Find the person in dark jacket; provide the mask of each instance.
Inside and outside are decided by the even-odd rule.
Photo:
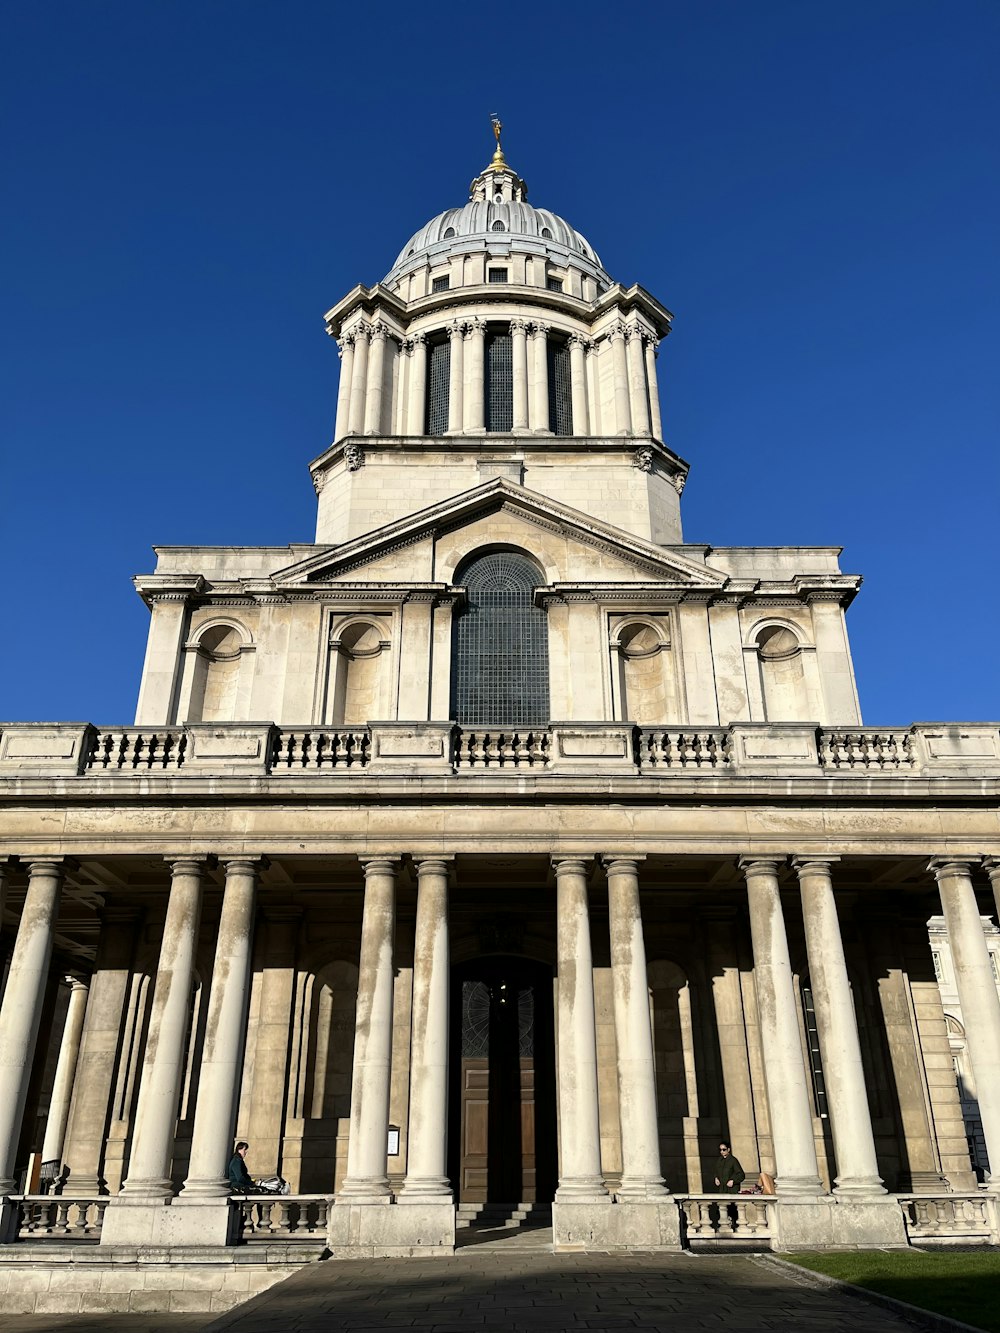
[[[730,1145],[724,1141],[719,1144],[719,1155],[714,1168],[714,1184],[724,1194],[737,1195],[745,1178],[745,1173],[738,1159],[733,1156]]]
[[[255,1187],[254,1182],[247,1169],[245,1160],[249,1145],[244,1141],[238,1141],[235,1146],[234,1154],[228,1166],[228,1176],[231,1193],[247,1194],[254,1192]]]

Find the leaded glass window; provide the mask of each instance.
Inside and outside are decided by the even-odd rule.
[[[450,287],[450,275],[432,278],[432,294],[447,291]]]
[[[564,289],[564,281],[561,277],[549,276],[547,279],[547,290],[561,293]]]
[[[512,340],[509,332],[487,332],[486,347],[485,419],[487,432],[509,432],[513,429],[512,404]]]
[[[451,712],[460,725],[472,727],[543,727],[549,723],[549,696],[547,622],[544,610],[534,605],[533,594],[541,579],[529,559],[515,552],[492,552],[472,561],[455,581],[467,588],[467,603],[454,614]]]
[[[442,435],[448,430],[449,400],[450,351],[450,341],[441,341],[429,344],[428,349],[427,388],[425,423],[425,434],[430,435]]]
[[[547,345],[549,394],[549,428],[556,436],[568,436],[573,434],[571,376],[569,347],[565,341],[557,341],[550,338]]]
[[[488,277],[489,283],[506,283],[508,280],[508,268],[492,268],[488,270]]]

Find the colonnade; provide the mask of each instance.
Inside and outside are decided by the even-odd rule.
[[[405,337],[380,321],[356,324],[338,340],[341,368],[334,440],[356,435],[403,434],[417,437],[426,433],[429,340],[450,343],[447,434],[480,434],[486,432],[485,351],[488,328],[510,333],[512,359],[512,434],[549,434],[549,402],[548,343],[551,337],[564,337],[569,350],[573,436],[614,435],[663,438],[656,372],[656,337],[645,325],[618,320],[593,338],[578,332],[556,331],[546,320],[518,318],[490,321],[478,316],[454,318],[438,333],[419,332]],[[609,373],[602,377],[603,358],[610,360]],[[396,364],[394,405],[392,363]]]
[[[560,1171],[556,1202],[599,1203],[611,1200],[602,1174],[589,889],[593,859],[581,856],[553,856],[556,885],[556,1001]],[[883,1195],[834,888],[838,857],[794,857],[837,1169],[833,1194],[849,1199]],[[186,856],[169,860],[170,892],[159,955],[124,1197],[167,1201],[172,1193],[170,1176],[208,856]],[[782,860],[748,856],[740,861],[746,884],[759,1023],[779,1194],[785,1197],[822,1194],[779,876]],[[242,1077],[258,879],[266,859],[243,856],[224,860],[225,885],[215,950],[189,1167],[180,1197],[223,1197]],[[363,857],[364,891],[347,1171],[338,1198],[354,1204],[386,1202],[392,1193],[386,1167],[392,1051],[394,948],[399,857]],[[406,1204],[450,1197],[446,1152],[448,1080],[449,972],[448,856],[415,857],[418,884],[414,954],[407,1172],[397,1201]],[[654,1200],[668,1193],[660,1172],[654,1063],[640,894],[641,856],[604,853],[622,1147],[621,1200]],[[48,857],[29,862],[29,879],[0,1016],[0,1194],[14,1191],[15,1161],[67,862]],[[990,1161],[1000,1164],[1000,1007],[972,877],[975,860],[945,857],[931,861],[948,929]],[[95,1077],[107,1091],[106,1064],[77,1062],[86,993],[81,986],[71,1003],[56,1082],[66,1085],[58,1101],[63,1127],[73,1069],[77,1069],[76,1095],[89,1104]],[[985,864],[1000,897],[1000,861]],[[987,1186],[997,1192],[1000,1174],[995,1168]],[[89,1184],[86,1170],[68,1193]]]

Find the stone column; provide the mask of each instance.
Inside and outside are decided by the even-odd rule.
[[[410,338],[411,350],[411,361],[408,400],[408,412],[407,431],[412,436],[423,436],[425,432],[426,410],[427,343],[425,334],[415,334]]]
[[[536,322],[532,327],[533,391],[531,399],[530,428],[533,433],[549,433],[549,395],[547,345],[548,325]]]
[[[450,343],[449,366],[449,397],[448,434],[462,434],[464,423],[464,370],[463,359],[464,327],[461,321],[456,320],[449,325],[448,332]]]
[[[363,432],[365,421],[366,394],[368,370],[369,334],[368,327],[361,325],[353,329],[354,353],[351,380],[347,434],[358,435]]]
[[[379,857],[364,861],[365,887],[357,1005],[347,1170],[338,1200],[347,1203],[390,1203],[390,1190],[386,1167],[392,1040],[393,972],[393,947],[397,861]]]
[[[167,1200],[172,1194],[170,1169],[186,1051],[195,960],[202,908],[202,879],[207,857],[171,860],[171,887],[163,933],[148,1029],[149,1035],[139,1091],[128,1173],[121,1194],[141,1200]]]
[[[579,334],[570,335],[569,342],[571,365],[571,378],[573,433],[577,436],[585,436],[590,433],[587,395],[585,341]]]
[[[348,425],[351,391],[352,374],[354,359],[354,336],[350,335],[339,340],[338,344],[341,360],[340,377],[338,389],[334,443],[348,433]]]
[[[587,884],[587,862],[579,858],[553,858],[557,879],[557,1064],[560,1158],[560,1175],[556,1203],[597,1203],[610,1201],[601,1168],[594,992]]]
[[[626,356],[625,335],[625,325],[620,322],[612,326],[609,332],[611,344],[615,411],[614,434],[627,436],[632,434],[632,421],[630,405],[629,378]]]
[[[465,433],[482,433],[485,429],[484,403],[485,349],[485,320],[475,318],[468,321],[466,328],[464,423]]]
[[[0,1195],[10,1194],[15,1186],[16,1155],[48,977],[54,934],[66,864],[61,858],[30,861],[29,882],[9,968],[0,1016]]]
[[[754,965],[754,976],[777,1179],[780,1195],[809,1197],[823,1194],[819,1176],[796,999],[778,883],[776,861],[745,858],[739,862],[746,878]]]
[[[382,430],[386,346],[389,333],[387,327],[377,322],[370,330],[370,346],[365,405],[364,430],[365,434],[380,434]]]
[[[528,385],[527,362],[527,325],[523,319],[513,319],[510,324],[512,343],[512,420],[514,433],[526,433],[528,429]]]
[[[452,858],[435,858],[418,860],[418,888],[412,998],[412,1040],[410,1062],[410,1104],[406,1175],[398,1203],[422,1203],[430,1199],[451,1201],[452,1195],[447,1172],[447,1118],[449,1015],[449,988],[448,863]]]
[[[974,1075],[990,1170],[986,1182],[990,1193],[1000,1193],[1000,1003],[971,874],[975,862],[970,859],[943,858],[932,860],[929,867],[936,877],[951,949],[959,1000],[965,1021],[968,1052]]]
[[[648,387],[651,431],[654,438],[662,441],[663,435],[661,413],[658,389],[656,366],[657,351],[654,338],[650,335],[643,338],[646,370],[646,379]]]
[[[986,857],[983,863],[991,882],[996,907],[997,921],[1000,925],[1000,858]],[[0,907],[2,907],[2,901],[0,901]]]
[[[613,857],[606,861],[609,899],[611,960],[617,1057],[623,1170],[619,1198],[632,1200],[663,1197],[667,1192],[660,1171],[659,1134],[646,960],[639,896],[637,859]]]
[[[82,1032],[87,1005],[89,990],[87,983],[75,977],[66,977],[71,992],[68,1003],[52,1090],[41,1155],[43,1161],[59,1161],[61,1166],[74,1081],[79,1057]]]
[[[633,433],[638,436],[650,436],[650,419],[645,378],[645,368],[641,330],[632,325],[628,330],[627,353],[629,373],[629,394]]]
[[[241,858],[227,861],[224,898],[218,931],[192,1137],[188,1176],[180,1196],[221,1197],[228,1195],[227,1165],[231,1153],[242,1076],[250,989],[252,948],[258,868],[266,868],[266,861]]]
[[[795,858],[792,863],[799,876],[809,971],[829,1107],[838,1174],[833,1193],[843,1196],[886,1194],[879,1173],[855,1014],[832,883],[830,865],[839,858]]]

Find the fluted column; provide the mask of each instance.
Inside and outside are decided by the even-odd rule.
[[[122,1195],[142,1199],[167,1199],[172,1193],[170,1170],[185,1060],[203,890],[202,880],[207,857],[174,859],[170,864],[171,885],[149,1021],[149,1039],[140,1084],[128,1175],[122,1187]]]
[[[587,394],[585,340],[579,335],[574,334],[569,337],[571,368],[571,382],[573,433],[577,436],[587,436],[590,432]]]
[[[354,353],[351,381],[347,434],[356,435],[363,433],[365,421],[369,347],[369,329],[362,325],[353,329]]]
[[[527,325],[523,319],[513,319],[510,325],[512,344],[512,427],[514,433],[525,433],[528,429]]]
[[[856,1019],[833,888],[830,865],[839,858],[797,858],[792,862],[799,876],[809,973],[827,1093],[838,1175],[834,1184],[834,1194],[855,1196],[885,1193],[878,1166]]]
[[[228,1194],[227,1164],[231,1153],[242,1077],[249,999],[258,869],[267,866],[263,860],[239,858],[227,861],[225,890],[217,937],[187,1179],[181,1192],[182,1197],[221,1197]]]
[[[61,858],[30,861],[28,887],[21,915],[0,1012],[0,1195],[9,1194],[14,1188],[17,1150],[47,982],[65,867]]]
[[[629,380],[625,341],[625,325],[619,322],[614,325],[609,332],[612,354],[612,367],[615,410],[614,435],[632,435],[632,421],[630,405]]]
[[[777,1181],[781,1195],[815,1196],[822,1193],[798,1019],[798,1009],[780,898],[776,861],[745,858],[739,864],[746,878],[754,968],[754,978]]]
[[[548,326],[542,323],[535,323],[532,329],[532,364],[533,392],[531,397],[530,428],[534,433],[549,433],[549,396],[547,342]]]
[[[410,1095],[407,1149],[407,1173],[398,1202],[415,1203],[431,1198],[451,1199],[451,1191],[447,1171],[447,1118],[449,1014],[449,981],[448,875],[450,858],[431,858],[418,861],[418,891],[413,972]]]
[[[390,1203],[390,1190],[386,1167],[392,1044],[393,981],[393,943],[395,920],[395,890],[397,862],[384,857],[364,861],[365,890],[357,1003],[347,1171],[338,1199],[353,1203]]]
[[[41,1155],[44,1162],[59,1160],[61,1164],[75,1076],[78,1063],[82,1033],[89,992],[88,984],[77,977],[66,977],[70,992],[54,1078]]]
[[[466,433],[482,433],[485,428],[484,404],[485,344],[486,323],[481,319],[475,318],[468,321],[466,327],[464,429]]]
[[[657,350],[654,337],[644,336],[643,341],[646,370],[646,379],[648,387],[651,431],[654,438],[662,441],[663,435],[656,367]]]
[[[646,1199],[666,1196],[667,1192],[660,1171],[659,1134],[646,959],[639,894],[637,859],[613,857],[607,861],[611,960],[618,1075],[622,1157],[622,1175],[619,1198]]]
[[[959,1000],[965,1022],[967,1049],[973,1072],[990,1169],[986,1185],[991,1193],[1000,1193],[1000,1003],[971,874],[975,863],[966,859],[941,858],[931,861],[930,866],[937,880],[951,951]]]
[[[349,335],[339,340],[338,345],[341,361],[334,436],[334,443],[348,433],[348,427],[354,354],[354,335]]]
[[[407,431],[412,436],[422,436],[425,432],[426,410],[427,341],[424,334],[415,334],[410,338],[411,353],[410,377],[408,399],[408,416]]]
[[[459,434],[463,432],[464,418],[464,361],[463,357],[464,325],[457,320],[449,324],[448,331],[450,342],[449,367],[449,397],[448,434]]]
[[[578,858],[554,858],[557,880],[557,1063],[560,1157],[560,1179],[555,1201],[569,1203],[610,1201],[601,1170],[599,1110],[596,1050],[596,1032],[587,879],[587,862]]]
[[[650,419],[645,379],[645,365],[641,330],[634,326],[627,328],[627,354],[629,373],[629,396],[633,433],[638,436],[648,436],[650,432]]]
[[[380,434],[382,429],[385,369],[385,356],[389,330],[384,324],[377,323],[370,329],[370,347],[367,376],[364,429],[365,434]]]

